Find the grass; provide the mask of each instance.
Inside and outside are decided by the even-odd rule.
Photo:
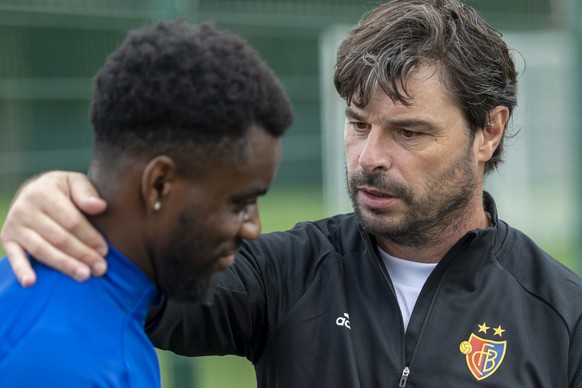
[[[281,188],[274,189],[266,196],[259,200],[260,212],[264,232],[290,229],[298,222],[302,221],[315,220],[324,217],[322,195],[321,190],[312,188]]]

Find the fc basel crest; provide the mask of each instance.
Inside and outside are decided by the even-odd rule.
[[[487,378],[495,373],[503,361],[505,356],[507,345],[507,341],[503,340],[496,340],[483,338],[473,333],[472,332],[468,340],[461,342],[459,349],[461,353],[465,355],[467,365],[470,371],[477,380],[482,380]],[[498,328],[493,328],[493,337],[497,336],[501,337],[504,331],[499,324]],[[479,325],[479,333],[489,334],[486,332],[491,328],[484,323]]]

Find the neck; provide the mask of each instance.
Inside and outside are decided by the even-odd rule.
[[[143,230],[144,223],[140,211],[141,197],[132,194],[130,188],[135,187],[135,182],[131,182],[127,179],[109,176],[100,179],[99,175],[92,168],[88,175],[91,182],[108,205],[106,211],[96,216],[89,216],[89,220],[92,224],[107,240],[111,244],[129,260],[144,272],[151,281],[155,280],[153,267],[143,240]],[[122,185],[116,182],[123,182]]]

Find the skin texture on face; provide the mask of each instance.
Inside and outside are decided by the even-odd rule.
[[[424,254],[418,251],[431,246],[438,252],[438,246],[450,246],[467,231],[474,228],[487,226],[487,220],[482,207],[483,165],[488,156],[483,151],[485,138],[480,131],[472,138],[467,124],[459,107],[452,101],[441,85],[439,73],[434,67],[424,66],[407,81],[406,90],[411,97],[409,106],[393,102],[380,89],[367,107],[359,107],[352,103],[346,110],[345,144],[348,187],[354,208],[364,228],[376,237],[381,247],[393,255],[404,258],[412,253],[419,256],[408,259],[422,261],[435,261],[440,259],[439,253],[433,256]]]
[[[152,260],[156,282],[168,296],[189,300],[201,300],[209,289],[213,274],[234,264],[234,256],[240,247],[242,239],[257,239],[261,230],[257,199],[266,193],[275,175],[281,152],[280,140],[258,127],[252,127],[247,139],[248,143],[244,158],[224,152],[209,156],[203,167],[194,166],[196,173],[194,178],[186,178],[174,185],[172,198],[162,199],[160,214],[153,214],[150,238],[146,238],[147,250]]]
[[[242,143],[229,147],[208,147],[208,151],[194,152],[187,165],[178,166],[178,161],[167,155],[145,156],[129,156],[113,161],[102,158],[94,158],[89,171],[90,178],[109,205],[105,213],[92,218],[92,222],[111,244],[139,267],[169,296],[179,299],[195,301],[202,299],[208,290],[213,274],[231,265],[243,239],[257,239],[261,229],[257,199],[266,193],[274,178],[281,156],[281,141],[257,125],[252,125],[243,140],[228,140]]]

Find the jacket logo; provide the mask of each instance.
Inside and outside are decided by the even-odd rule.
[[[351,330],[349,318],[349,314],[347,313],[343,313],[344,317],[341,316],[336,319],[336,324],[339,326],[343,326]]]
[[[507,345],[507,341],[488,339],[483,338],[473,333],[472,333],[467,341],[462,341],[459,347],[461,353],[465,355],[468,368],[475,378],[479,381],[489,377],[495,373],[503,361],[505,356]],[[497,328],[493,328],[493,337],[498,336],[501,338],[505,331],[500,324]],[[478,325],[479,329],[478,333],[488,334],[489,327],[485,323]]]

